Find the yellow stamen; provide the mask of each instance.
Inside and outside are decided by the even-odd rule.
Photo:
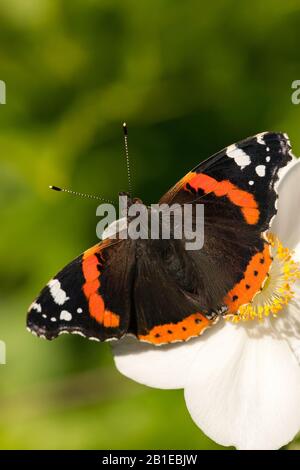
[[[271,252],[273,259],[270,269],[269,274],[264,283],[261,290],[254,297],[250,303],[240,306],[237,312],[232,314],[228,314],[225,318],[234,322],[254,320],[258,320],[262,321],[265,317],[272,316],[276,317],[282,310],[294,297],[294,293],[291,286],[300,278],[300,267],[292,258],[293,253],[289,249],[284,247],[275,235],[268,233],[267,239],[271,246]]]

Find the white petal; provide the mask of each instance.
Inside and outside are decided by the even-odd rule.
[[[279,170],[279,173],[280,183],[281,181],[287,172],[288,173],[290,171],[291,167],[299,161],[298,157],[296,157],[292,154],[291,153],[292,159],[285,167],[284,167]]]
[[[298,263],[300,263],[300,239],[299,242],[294,248],[293,259]]]
[[[159,346],[155,346],[145,343],[140,342],[134,338],[129,336],[117,342],[111,344],[113,354],[116,366],[122,374],[142,384],[156,388],[169,389],[183,388],[186,382],[189,370],[197,353],[197,361],[201,355],[200,350],[205,347],[205,344],[210,341],[210,337],[218,330],[222,328],[223,322],[221,322],[204,332],[203,336],[188,341],[184,343],[176,343],[171,345]]]
[[[293,161],[290,167],[281,180],[278,187],[279,198],[278,201],[278,212],[272,223],[271,231],[276,234],[284,245],[292,249],[295,248],[300,241],[300,211],[299,207],[300,197],[300,160]]]
[[[198,426],[211,438],[217,442],[226,446],[233,445],[240,449],[277,449],[290,441],[300,429],[300,369],[286,341],[281,339],[276,339],[263,329],[249,329],[241,325],[236,326],[228,323],[225,328],[217,332],[206,344],[205,354],[194,358],[188,382],[185,388],[185,396],[187,405],[192,417]]]
[[[295,296],[284,309],[279,313],[278,318],[272,319],[272,324],[273,328],[277,335],[279,335],[286,340],[294,354],[300,366],[300,280],[296,280],[298,281],[292,286]]]

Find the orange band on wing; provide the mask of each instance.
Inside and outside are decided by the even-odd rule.
[[[120,322],[120,316],[108,310],[106,310],[105,309],[103,322],[105,327],[118,327]]]
[[[156,345],[180,341],[184,341],[192,337],[198,336],[203,333],[205,329],[206,329],[214,323],[213,321],[209,320],[203,315],[200,313],[196,313],[190,315],[183,320],[176,323],[172,323],[156,326],[151,329],[146,335],[139,335],[138,338],[139,340],[149,342]]]
[[[260,213],[253,194],[239,188],[227,180],[219,181],[209,176],[202,173],[197,174],[198,173],[193,173],[188,174],[185,182],[184,189],[189,192],[188,185],[195,190],[201,189],[206,194],[212,193],[219,197],[225,196],[235,205],[241,208],[241,211],[247,223],[252,225],[258,222]]]
[[[105,307],[104,306],[104,302],[101,296],[96,292],[95,292],[88,297],[89,305],[89,312],[91,316],[92,317],[99,323],[103,324],[104,318]]]
[[[266,243],[264,250],[254,255],[251,259],[244,274],[243,279],[233,287],[233,288],[227,295],[224,300],[225,304],[228,306],[230,313],[235,313],[241,305],[251,302],[256,293],[259,292],[263,285],[268,274],[272,260],[270,253],[270,246]]]
[[[98,323],[102,324],[106,327],[115,328],[119,326],[120,322],[120,316],[110,311],[105,309],[104,301],[102,297],[99,293],[101,272],[99,269],[100,264],[98,258],[95,253],[99,253],[99,246],[96,245],[84,253],[82,259],[82,270],[85,281],[83,288],[84,294],[88,301],[90,316],[94,318]]]

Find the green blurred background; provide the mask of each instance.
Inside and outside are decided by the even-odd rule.
[[[25,317],[28,306],[46,282],[64,265],[96,241],[96,203],[52,192],[47,189],[50,183],[115,199],[118,191],[127,189],[121,124],[125,119],[129,125],[129,139],[135,193],[148,203],[156,202],[161,194],[198,162],[226,145],[252,134],[267,130],[281,130],[289,133],[296,154],[300,152],[299,108],[291,103],[291,82],[300,78],[298,41],[299,37],[300,5],[297,0],[240,2],[236,1],[200,2],[196,0],[71,0],[0,0],[0,78],[7,84],[7,105],[0,105],[0,338],[7,343],[7,365],[0,366],[0,448],[97,449],[214,449],[221,448],[201,433],[187,413],[181,391],[165,391],[149,389],[124,378],[115,370],[109,347],[72,336],[63,336],[53,343],[39,340],[25,331]],[[297,448],[296,440],[289,448]]]

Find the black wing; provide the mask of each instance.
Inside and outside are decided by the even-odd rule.
[[[270,221],[276,212],[276,185],[279,170],[291,160],[291,147],[287,134],[279,133],[265,132],[228,146],[197,166],[183,178],[162,197],[160,203],[188,203],[197,202],[206,204],[206,214],[210,215],[210,211],[217,205],[221,206],[224,202],[228,202],[240,208],[241,220],[254,227],[257,231],[262,232],[268,229]]]
[[[52,339],[65,332],[78,334],[89,338],[103,341],[112,338],[119,338],[127,332],[130,320],[131,302],[131,293],[134,271],[134,248],[130,240],[115,240],[107,239],[85,252],[69,264],[50,281],[30,307],[27,320],[28,329],[39,336],[43,336],[47,339]]]

